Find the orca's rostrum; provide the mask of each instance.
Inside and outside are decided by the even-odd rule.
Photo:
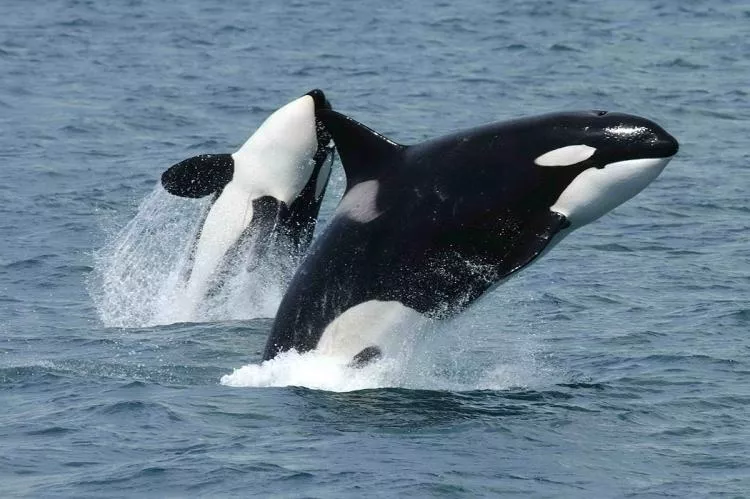
[[[461,311],[488,290],[537,259],[571,231],[594,220],[634,196],[656,178],[678,149],[678,142],[660,126],[642,117],[601,111],[557,113],[486,125],[409,146],[399,145],[346,116],[331,110],[321,110],[320,117],[332,136],[346,173],[348,187],[327,229],[313,245],[297,271],[280,306],[263,355],[264,361],[292,348],[300,352],[316,349],[326,353],[352,357],[356,366],[381,355],[389,333],[422,317],[447,318]]]

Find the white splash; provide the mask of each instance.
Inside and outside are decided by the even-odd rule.
[[[282,353],[275,358],[259,364],[250,364],[237,369],[231,374],[223,376],[220,381],[223,385],[237,387],[266,387],[303,386],[314,389],[341,392],[389,386],[387,382],[389,368],[392,362],[386,359],[358,369],[347,367],[352,358],[324,356],[314,351],[300,354],[293,350]]]
[[[513,348],[501,359],[479,362],[477,353],[463,350],[456,344],[457,338],[436,341],[430,338],[434,330],[415,342],[405,342],[400,352],[395,357],[385,357],[360,368],[348,367],[352,359],[347,356],[331,356],[315,351],[300,354],[293,350],[282,353],[275,358],[258,364],[248,364],[219,379],[222,385],[234,387],[276,387],[297,386],[335,392],[343,392],[367,389],[392,388],[457,391],[525,389],[549,385],[560,381],[555,373],[537,358],[533,339],[524,340],[521,348]]]
[[[100,318],[107,327],[139,327],[180,322],[247,319],[274,316],[293,266],[289,254],[272,256],[249,268],[242,257],[225,268],[221,283],[199,302],[191,298],[185,288],[185,278],[189,270],[192,248],[201,223],[210,204],[210,198],[198,200],[181,198],[169,195],[159,185],[143,200],[135,217],[121,230],[110,237],[108,243],[94,254],[94,268],[88,287]],[[247,248],[241,248],[240,255],[248,255]],[[245,241],[248,246],[255,241]]]

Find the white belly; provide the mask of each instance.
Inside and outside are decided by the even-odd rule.
[[[375,346],[381,349],[385,355],[402,343],[405,338],[409,337],[428,321],[426,317],[414,310],[396,301],[384,301],[372,300],[355,306],[347,310],[327,326],[315,350],[325,355],[352,358],[366,347]]]
[[[252,202],[253,196],[246,191],[238,187],[236,183],[230,182],[224,189],[222,193],[212,206],[204,222],[196,247],[193,266],[187,286],[189,298],[200,301],[206,292],[211,278],[219,266],[225,254],[238,240],[251,221],[253,216]]]

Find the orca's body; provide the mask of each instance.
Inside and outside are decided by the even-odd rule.
[[[314,244],[294,276],[280,307],[262,359],[269,359],[286,350],[307,351],[313,349],[354,358],[354,366],[378,357],[389,332],[424,318],[447,318],[461,311],[488,290],[537,259],[571,231],[599,217],[644,189],[661,171],[678,149],[677,141],[655,123],[640,117],[600,111],[552,114],[483,126],[410,146],[398,145],[340,113],[325,111],[320,115],[331,134],[346,172],[347,189],[327,229]]]
[[[276,246],[283,245],[285,251],[298,258],[306,251],[312,238],[324,193],[330,176],[333,152],[330,136],[320,118],[321,110],[330,110],[330,105],[321,90],[314,90],[275,111],[236,153],[230,154],[202,155],[190,158],[173,166],[162,174],[162,184],[167,191],[178,196],[195,198],[213,195],[213,201],[203,222],[193,249],[192,263],[186,285],[188,299],[196,304],[216,282],[217,275],[227,259],[235,257],[241,242],[252,235],[254,239],[253,251],[248,257],[247,267],[253,268],[265,254],[271,254]]]

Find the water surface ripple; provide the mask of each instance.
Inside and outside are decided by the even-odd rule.
[[[5,2],[0,23],[0,150],[4,186],[0,191],[0,474],[4,497],[401,497],[743,497],[750,488],[750,282],[748,137],[750,61],[750,7],[741,0],[652,1],[362,2],[176,2],[53,0],[45,3]],[[567,239],[538,264],[494,292],[458,320],[418,341],[409,362],[354,374],[311,358],[289,359],[263,371],[256,369],[279,294],[227,297],[199,322],[159,325],[172,308],[157,299],[164,288],[131,286],[127,301],[112,302],[99,273],[108,246],[145,205],[163,219],[161,244],[141,248],[153,259],[117,260],[122,272],[109,286],[167,278],[202,206],[164,200],[155,184],[163,168],[194,154],[233,151],[273,109],[314,87],[324,88],[336,107],[404,144],[497,119],[567,109],[612,109],[651,117],[681,140],[681,152],[656,182],[634,200]],[[322,214],[328,219],[344,182],[338,166]],[[153,244],[141,230],[155,219],[138,219],[134,242]]]

